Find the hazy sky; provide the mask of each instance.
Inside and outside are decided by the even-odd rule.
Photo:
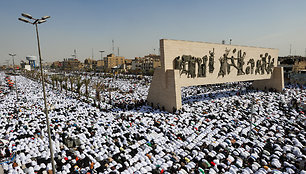
[[[74,0],[0,0],[0,64],[5,64],[7,60],[11,60],[8,53],[16,53],[18,63],[28,55],[38,55],[34,26],[17,20],[21,13],[28,13],[37,18],[46,15],[52,16],[46,23],[39,25],[40,36],[42,52],[42,56],[45,61],[63,60],[63,58],[71,57],[73,50],[77,49],[77,57],[81,60],[92,56],[92,48],[95,59],[100,59],[99,50],[105,50],[104,56],[112,52],[112,38],[115,42],[115,50],[117,55],[117,47],[120,47],[120,55],[130,59],[136,56],[143,56],[147,54],[157,52],[159,47],[159,38],[220,43],[225,39],[227,44],[232,37],[232,44],[275,48],[279,48],[279,56],[289,55],[290,44],[292,44],[292,54],[305,56],[306,40],[306,0],[300,0],[202,0]]]

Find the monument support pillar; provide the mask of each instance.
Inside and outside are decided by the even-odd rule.
[[[273,72],[270,79],[258,80],[253,81],[253,86],[255,89],[257,88],[261,90],[268,89],[272,88],[280,92],[283,90],[284,86],[284,78],[283,67],[275,67],[273,70]]]
[[[173,109],[179,109],[182,107],[181,96],[181,86],[176,82],[177,78],[174,78],[179,76],[179,70],[167,70],[165,73],[164,70],[160,68],[157,68],[154,73],[154,75],[151,83],[147,100],[149,105],[153,105],[154,109],[155,108],[159,107],[161,109],[163,108],[167,111],[173,111]]]

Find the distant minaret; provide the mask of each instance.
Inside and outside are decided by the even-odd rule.
[[[119,55],[119,46],[118,48],[118,57]]]
[[[112,53],[115,54],[114,49],[114,40],[112,40]]]
[[[290,50],[289,55],[291,56],[292,45],[290,43]]]
[[[76,53],[76,49],[74,49],[74,54],[76,60],[77,54]]]

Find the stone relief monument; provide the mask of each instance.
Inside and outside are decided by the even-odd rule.
[[[280,91],[284,88],[283,72],[282,68],[277,67],[278,50],[276,49],[229,45],[200,42],[196,42],[173,40],[167,40],[164,39],[160,40],[161,62],[161,67],[155,70],[151,86],[150,87],[148,97],[148,103],[155,107],[165,108],[168,111],[181,108],[181,87],[188,86],[211,84],[241,81],[249,81],[253,80],[253,86],[260,89],[269,88],[273,88]]]

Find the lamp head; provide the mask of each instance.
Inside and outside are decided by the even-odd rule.
[[[49,16],[44,16],[40,19],[45,20],[49,18],[51,17]]]
[[[32,23],[27,20],[28,19],[23,18],[19,18],[17,19],[26,23]]]
[[[24,13],[20,14],[24,17],[29,18],[27,19],[32,19],[33,18],[30,14]]]
[[[37,23],[40,24],[46,22],[46,20],[44,20],[40,19],[40,21],[39,19]]]

